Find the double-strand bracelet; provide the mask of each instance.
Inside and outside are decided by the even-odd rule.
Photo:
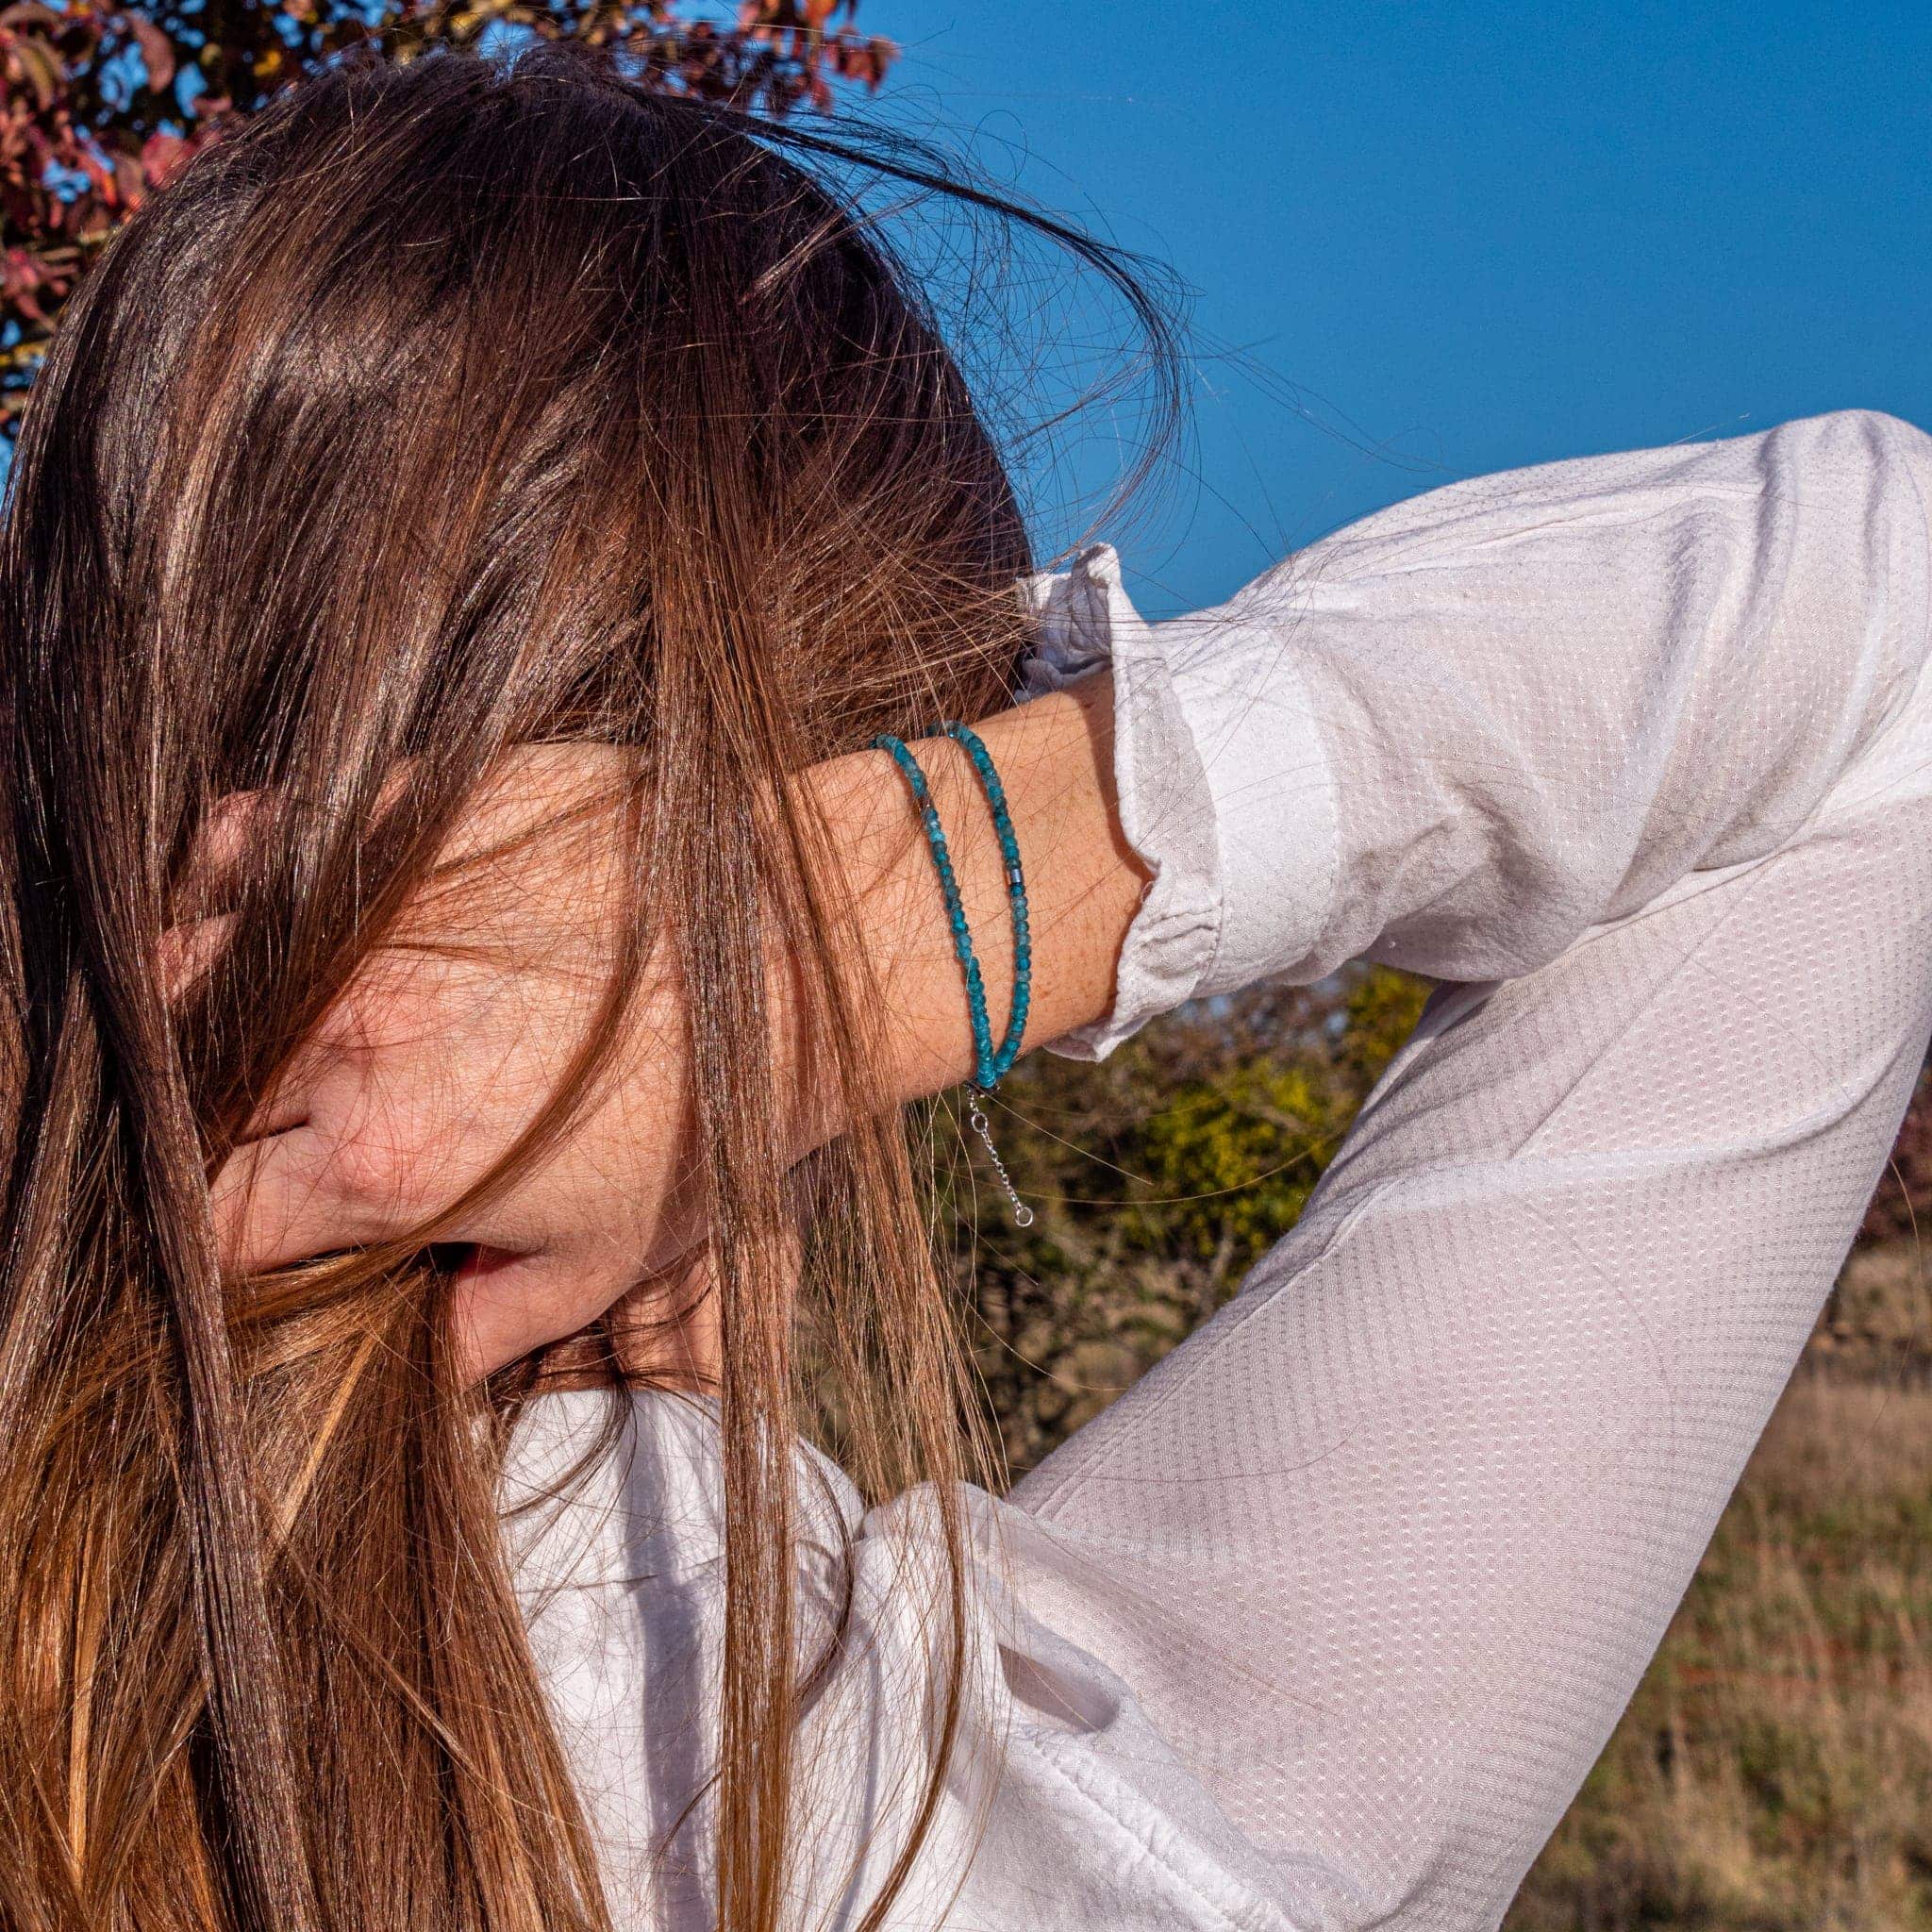
[[[924,771],[908,746],[897,737],[883,733],[871,740],[873,748],[888,751],[909,786],[939,879],[965,989],[974,1056],[969,1122],[982,1141],[1012,1207],[1015,1223],[1024,1228],[1034,1221],[1033,1210],[1022,1202],[991,1137],[984,1103],[1021,1053],[1030,1001],[1031,952],[1027,905],[1020,850],[996,768],[983,741],[967,724],[943,720],[937,733],[954,741],[965,751],[985,795],[1000,846],[1013,936],[1014,985],[1008,1023],[1004,1040],[994,1047],[983,981],[943,828]]]

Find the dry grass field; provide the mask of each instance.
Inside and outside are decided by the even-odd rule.
[[[1905,1241],[1855,1253],[1643,1687],[1507,1920],[1507,1932],[1913,1932],[1932,1927],[1932,1348],[1924,1258]]]

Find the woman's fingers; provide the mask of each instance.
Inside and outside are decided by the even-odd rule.
[[[209,1191],[218,1241],[225,1266],[240,1273],[260,1273],[325,1254],[406,1235],[419,1214],[398,1198],[385,1203],[380,1191],[370,1188],[341,1144],[308,1124],[238,1146],[222,1168]]]
[[[177,923],[187,924],[232,907],[242,869],[259,813],[272,794],[264,790],[226,794],[216,802],[197,832],[186,865],[177,883],[175,914]]]
[[[593,1261],[575,1249],[529,1252],[485,1251],[481,1257],[458,1270],[457,1315],[458,1342],[464,1380],[476,1379],[560,1336],[589,1325],[634,1285],[638,1270],[605,1257]]]
[[[217,1177],[210,1193],[224,1265],[243,1274],[262,1274],[325,1254],[427,1235],[438,1210],[404,1190],[372,1185],[363,1160],[311,1126],[304,1125],[237,1148]],[[478,1377],[559,1336],[585,1326],[638,1286],[646,1265],[625,1242],[544,1244],[514,1200],[496,1202],[477,1218],[433,1228],[437,1241],[483,1244],[459,1273],[458,1332],[467,1377]],[[673,1373],[716,1374],[715,1318],[672,1295],[666,1303],[669,1326],[632,1322],[625,1358],[649,1340],[650,1366]]]
[[[170,927],[162,934],[160,958],[166,995],[170,1003],[177,1003],[212,965],[229,941],[233,924],[232,915],[219,915],[187,922]]]
[[[236,1146],[209,1190],[224,1265],[244,1273],[258,1273],[348,1248],[388,1241],[484,1242],[516,1252],[535,1251],[545,1240],[530,1191],[541,1177],[525,1176],[523,1186],[451,1218],[451,1211],[502,1152],[494,1123],[457,1144],[439,1124],[373,1099],[372,1083],[350,1077],[273,1102],[278,1111],[311,1103],[313,1111]]]

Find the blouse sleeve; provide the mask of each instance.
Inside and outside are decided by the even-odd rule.
[[[1129,1782],[1175,1781],[1295,1927],[1492,1927],[1612,1728],[1657,1645],[1798,1354],[1880,1174],[1932,1032],[1932,693],[1926,688],[1932,437],[1887,415],[1843,411],[1724,441],[1556,463],[1439,489],[1321,541],[1213,612],[1150,627],[1131,611],[1108,552],[1039,588],[1046,641],[1030,689],[1114,665],[1123,822],[1154,875],[1122,962],[1115,1011],[1060,1050],[1097,1056],[1178,1000],[1275,977],[1309,982],[1361,956],[1444,979],[1294,1227],[1216,1318],[1020,1485],[1005,1516],[1017,1596],[1053,1642],[1105,1666],[1158,1738]]]

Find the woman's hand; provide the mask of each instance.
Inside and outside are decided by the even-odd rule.
[[[633,1290],[689,1285],[707,1224],[694,1174],[681,991],[658,957],[647,969],[621,1045],[569,1126],[498,1196],[440,1220],[521,1138],[562,1081],[597,1009],[624,933],[626,815],[598,807],[525,839],[574,807],[614,795],[615,753],[582,744],[536,748],[516,758],[479,800],[446,858],[493,854],[421,891],[389,941],[368,958],[212,1189],[217,1228],[228,1266],[254,1271],[433,1229],[433,1240],[474,1245],[463,1273],[462,1345],[476,1374],[581,1330]],[[1030,1041],[1048,1041],[1104,1013],[1111,1002],[1114,964],[1146,876],[1121,837],[1112,799],[1110,681],[1104,676],[1001,714],[978,727],[1000,770],[1027,872],[1034,954]],[[971,1073],[971,1034],[945,908],[901,777],[883,752],[833,759],[800,775],[807,808],[823,813],[857,903],[886,1020],[889,1094],[901,1102],[941,1090]],[[918,746],[944,824],[999,1034],[1012,977],[1003,862],[986,807],[963,754],[941,739]],[[790,1020],[784,962],[774,962],[774,1078],[786,1091]],[[837,1120],[799,1108],[794,1148],[800,1156],[840,1130]],[[703,1309],[675,1339],[689,1361],[716,1366]],[[220,921],[178,936],[183,970],[218,941]]]
[[[510,1150],[558,1089],[591,1026],[624,939],[626,818],[617,805],[624,770],[613,753],[591,746],[547,746],[520,754],[483,794],[442,860],[458,868],[420,889],[392,935],[371,955],[279,1086],[254,1137],[230,1158],[212,1186],[214,1215],[226,1264],[247,1273],[432,1229],[435,1241],[473,1246],[462,1270],[464,1350],[478,1374],[585,1326],[638,1284],[677,1268],[704,1235],[691,1175],[680,998],[654,957],[611,1060],[569,1125],[502,1194],[437,1224],[440,1216]]]

